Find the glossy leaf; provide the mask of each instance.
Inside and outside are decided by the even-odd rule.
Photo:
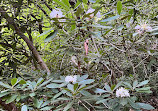
[[[148,80],[144,80],[146,81],[143,81],[136,86],[137,87],[139,87],[145,85],[150,81]]]
[[[12,86],[16,84],[18,80],[17,78],[13,78],[11,81]]]
[[[137,103],[140,107],[141,108],[148,110],[151,110],[156,109],[154,107],[149,104],[141,103]]]
[[[5,103],[8,104],[12,102],[16,99],[18,95],[11,95],[6,101]]]
[[[123,2],[119,1],[117,3],[117,9],[119,16],[121,14],[122,8],[122,3]]]
[[[52,32],[45,38],[44,42],[49,42],[50,41],[57,35],[58,31],[59,30],[54,30],[54,32]]]
[[[117,19],[121,16],[120,15],[116,15],[118,16],[115,16],[105,19],[99,22],[106,22]]]

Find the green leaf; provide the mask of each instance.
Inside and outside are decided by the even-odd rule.
[[[52,28],[48,30],[39,35],[38,37],[45,35],[54,29],[55,28]]]
[[[81,94],[85,96],[89,96],[92,95],[92,94],[85,90],[80,91]]]
[[[5,84],[2,82],[0,82],[0,85],[6,88],[12,89],[11,88],[13,87],[9,86],[11,85]]]
[[[104,86],[106,90],[106,91],[111,92],[112,92],[112,91],[109,85],[108,84],[104,84],[106,85]]]
[[[119,1],[117,3],[117,9],[119,16],[121,14],[122,8],[122,3],[123,2]]]
[[[84,75],[83,76],[76,78],[79,80],[77,81],[82,81],[88,78],[88,75]]]
[[[74,92],[74,85],[70,84],[69,85],[68,83],[67,88],[73,92]]]
[[[2,92],[4,93],[0,93],[0,97],[2,97],[6,95],[10,94],[10,92]]]
[[[13,95],[11,96],[7,99],[5,103],[8,104],[12,102],[16,99],[18,95]]]
[[[23,105],[21,109],[21,111],[28,111],[27,105]]]
[[[144,80],[146,81],[143,81],[136,86],[137,87],[139,87],[145,85],[150,81],[148,80]]]
[[[20,80],[19,84],[23,84],[21,85],[26,84],[26,81],[24,80]]]
[[[72,102],[74,101],[70,102],[65,106],[63,111],[66,111],[71,108],[74,102]]]
[[[121,98],[120,103],[121,104],[124,106],[128,103],[127,98]]]
[[[80,0],[77,0],[77,3],[75,5],[74,9],[75,9],[81,4]]]
[[[45,79],[41,78],[39,79],[38,80],[36,86],[37,86],[43,82],[44,80]]]
[[[109,100],[111,99],[109,98],[105,99],[102,99],[96,102],[96,104],[104,103],[108,101]]]
[[[108,91],[98,88],[95,88],[97,89],[93,92],[98,93],[104,93]]]
[[[70,7],[69,0],[62,0],[63,3],[68,7]]]
[[[83,3],[87,4],[88,2],[88,0],[82,0],[83,2]]]
[[[117,19],[121,16],[120,15],[116,15],[118,16],[115,16],[105,19],[99,22],[105,22]]]
[[[61,5],[64,9],[68,10],[69,8],[66,4],[68,3],[65,4],[59,0],[52,0],[55,2],[59,5]]]
[[[60,84],[52,83],[50,84],[49,84],[45,87],[50,88],[59,88],[60,86]]]
[[[40,109],[41,111],[45,111],[50,110],[55,107],[53,106],[55,105],[51,106],[47,106]]]
[[[90,84],[94,82],[96,80],[92,79],[88,79],[86,80],[81,81],[77,84],[81,85],[79,84]]]
[[[16,84],[18,80],[16,79],[18,78],[13,78],[11,81],[12,86]]]
[[[127,98],[128,101],[131,106],[135,109],[140,109],[140,106],[132,101],[131,99]]]
[[[138,81],[136,79],[133,83],[133,89],[138,85]]]
[[[111,29],[113,27],[109,26],[105,26],[98,24],[94,24],[96,25],[87,25],[89,26],[98,28],[107,29]]]
[[[141,108],[148,110],[156,109],[154,107],[149,104],[141,103],[137,103],[140,107]]]
[[[44,82],[37,87],[37,89],[38,89],[43,86],[47,84],[51,81],[52,81],[53,78],[49,79],[49,80]]]
[[[34,92],[32,93],[29,94],[30,97],[34,97],[36,95]]]
[[[58,31],[59,30],[54,30],[54,32],[52,32],[45,38],[44,42],[49,42],[51,40],[57,35]]]
[[[131,84],[127,82],[123,82],[123,84],[125,84],[128,88],[132,89],[132,88]]]
[[[74,92],[78,87],[78,83],[77,83],[75,84],[74,85]]]

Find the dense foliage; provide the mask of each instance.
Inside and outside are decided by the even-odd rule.
[[[158,108],[157,103],[153,104],[148,104],[150,99],[158,97],[158,81],[157,83],[158,75],[158,4],[157,0],[72,0],[0,0],[1,3],[0,8],[0,77],[0,105],[1,110],[16,111],[26,111],[30,110],[37,111],[41,110],[64,111],[102,111],[106,110],[119,111],[125,111],[134,110],[139,111],[143,109],[150,110]]]

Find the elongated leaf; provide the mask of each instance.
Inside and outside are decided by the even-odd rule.
[[[119,16],[121,14],[122,8],[122,3],[123,2],[119,1],[117,3],[117,9]]]
[[[98,88],[95,88],[97,89],[93,92],[98,93],[104,93],[108,91]]]
[[[137,87],[139,87],[145,85],[150,81],[148,80],[144,80],[146,81],[143,81],[136,86]]]
[[[6,88],[12,89],[11,88],[13,87],[9,86],[11,85],[5,84],[2,82],[0,82],[0,85]]]
[[[52,28],[48,30],[43,32],[43,33],[38,36],[39,37],[45,35],[54,29],[55,28]]]
[[[118,16],[114,16],[103,20],[100,22],[105,22],[117,19],[121,16],[120,15],[116,15]]]
[[[2,92],[4,93],[0,93],[0,97],[2,97],[6,95],[10,94],[10,92]]]
[[[107,29],[111,29],[113,27],[109,26],[105,26],[98,24],[94,25],[89,25],[89,26],[98,28]]]
[[[77,3],[75,5],[74,9],[75,9],[81,4],[80,0],[77,0]]]
[[[52,81],[53,78],[49,79],[49,80],[44,82],[37,87],[37,89],[41,87],[46,85],[47,84],[51,81]]]
[[[129,99],[127,99],[130,105],[135,109],[140,109],[140,106],[132,101],[132,100],[128,98]]]
[[[69,85],[68,83],[67,88],[73,92],[74,92],[74,85],[70,84]]]
[[[60,84],[52,83],[50,84],[49,84],[45,87],[50,88],[59,88],[60,86]]]
[[[70,7],[69,0],[62,0],[63,3],[68,7]]]
[[[138,85],[138,81],[136,79],[133,83],[133,88],[134,88]]]
[[[43,82],[44,80],[45,79],[41,78],[39,79],[38,80],[36,86],[37,86]]]
[[[75,84],[74,85],[74,92],[78,87],[78,83],[77,83]]]
[[[18,95],[13,95],[11,96],[7,99],[5,103],[8,104],[12,102],[16,99]]]
[[[42,111],[46,111],[51,109],[54,108],[54,104],[53,106],[47,106],[40,109]]]
[[[87,4],[88,2],[88,0],[82,0],[83,2],[83,3]]]
[[[140,107],[141,108],[148,110],[156,109],[154,107],[148,104],[142,103],[137,103]]]
[[[88,78],[88,75],[84,75],[82,76],[76,79],[78,79],[78,81],[82,81]]]
[[[112,91],[109,85],[108,84],[104,84],[106,85],[104,86],[106,90],[106,91],[111,92],[112,92]]]
[[[123,84],[125,84],[128,88],[132,89],[132,88],[131,84],[127,82],[123,82]]]
[[[86,80],[80,81],[79,84],[90,84],[94,82],[96,80],[92,79],[88,79]]]
[[[21,111],[28,111],[27,105],[23,105],[21,109]]]
[[[69,103],[65,106],[63,111],[66,111],[71,108],[74,102],[73,101]]]
[[[70,8],[68,6],[61,1],[59,0],[52,0],[55,2],[59,5],[61,5],[64,9],[68,10]]]
[[[57,35],[58,31],[59,30],[54,30],[54,32],[52,32],[48,35],[44,41],[45,42],[49,42],[51,40]]]
[[[103,99],[96,102],[96,104],[104,103],[105,102],[111,99],[109,98],[105,99]]]

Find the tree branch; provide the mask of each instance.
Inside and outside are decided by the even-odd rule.
[[[48,75],[49,73],[50,75],[50,71],[45,63],[42,59],[39,53],[36,49],[33,44],[23,33],[18,26],[14,21],[14,19],[9,16],[5,10],[1,7],[0,6],[0,11],[2,16],[6,19],[9,24],[13,25],[14,29],[15,27],[16,34],[20,36],[26,43],[29,48],[32,52],[35,58],[41,67],[42,70],[46,70]]]

